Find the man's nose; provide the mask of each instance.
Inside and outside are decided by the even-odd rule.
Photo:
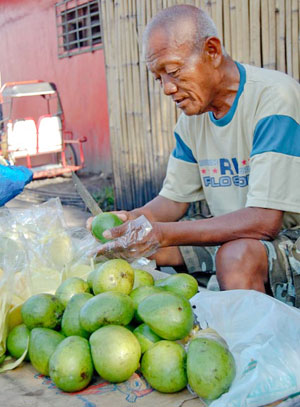
[[[176,92],[177,91],[177,87],[173,82],[168,79],[163,79],[162,82],[163,90],[165,94],[166,95],[170,95]]]

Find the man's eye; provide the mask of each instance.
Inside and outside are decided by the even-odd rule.
[[[158,81],[161,85],[162,82],[160,77],[156,77],[155,80],[156,81]]]
[[[176,69],[176,70],[169,72],[168,71],[168,75],[172,77],[176,77],[178,75],[179,71],[179,69]]]

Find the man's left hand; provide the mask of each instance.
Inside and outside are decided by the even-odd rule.
[[[159,230],[156,223],[151,224],[149,220],[143,215],[135,219],[127,221],[123,225],[104,231],[103,236],[107,239],[113,239],[102,246],[97,254],[110,258],[115,258],[117,257],[126,259],[130,259],[142,257],[148,257],[155,253],[158,249],[160,247]]]

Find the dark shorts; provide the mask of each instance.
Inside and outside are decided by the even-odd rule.
[[[264,245],[267,251],[269,268],[269,282],[272,293],[275,298],[290,305],[300,308],[300,227],[295,229],[283,230],[279,233],[275,240],[271,241],[261,241]],[[191,274],[198,280],[199,284],[213,290],[218,290],[218,284],[214,274],[216,273],[215,260],[217,252],[220,246],[211,246],[207,247],[193,246],[181,246],[180,250],[185,262],[187,270]],[[204,219],[210,216],[205,203],[196,203],[191,206],[189,213],[181,220],[189,220]]]

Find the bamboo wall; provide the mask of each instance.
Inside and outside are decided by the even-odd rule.
[[[227,51],[235,60],[285,72],[299,80],[300,72],[299,62],[300,48],[299,30],[300,24],[300,0],[128,0],[101,0],[102,21],[109,99],[110,133],[117,208],[129,210],[145,203],[155,196],[160,190],[166,169],[169,154],[174,147],[173,129],[179,113],[170,98],[164,96],[159,86],[148,73],[142,59],[141,37],[146,24],[160,9],[176,4],[191,4],[201,7],[210,14],[217,26],[220,36]]]

